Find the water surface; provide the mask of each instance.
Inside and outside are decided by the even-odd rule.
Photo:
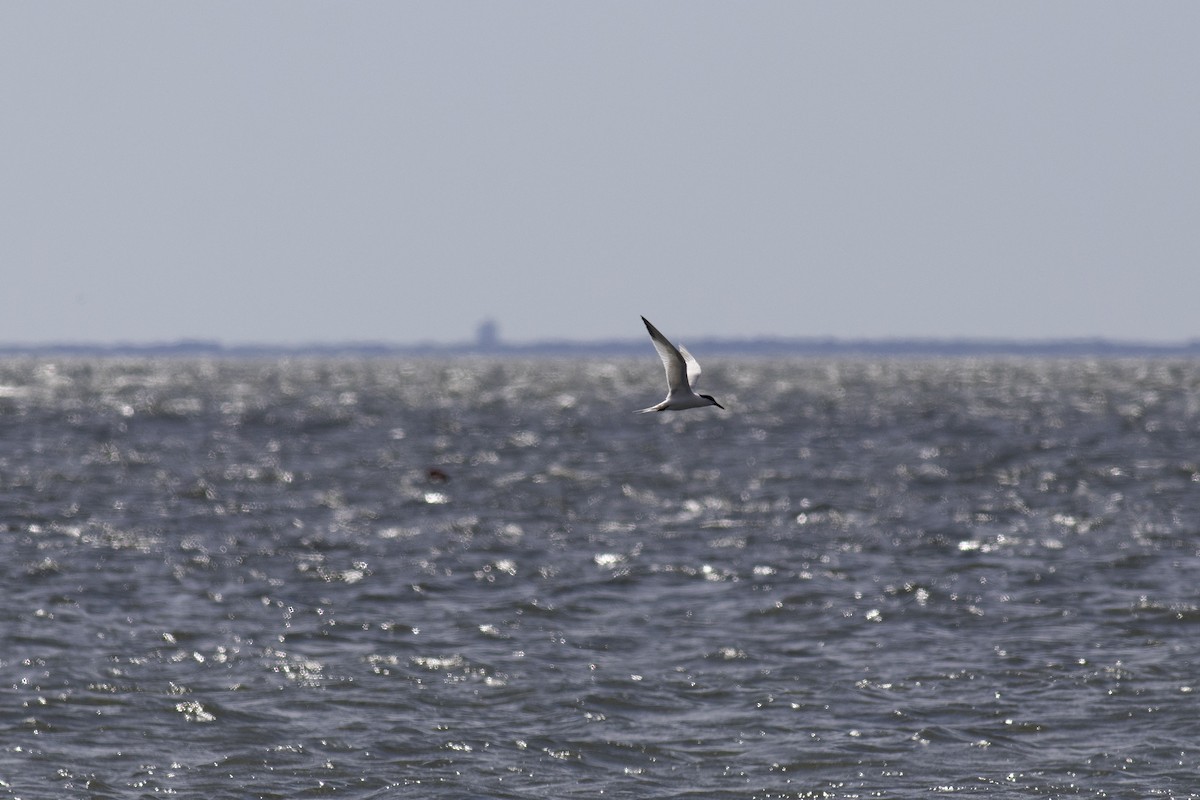
[[[739,798],[996,796],[1195,797],[1200,756],[1200,363],[1188,360],[707,360],[704,387],[729,409],[633,415],[661,397],[661,369],[651,353],[641,360],[11,360],[0,363],[0,727],[0,797],[256,797]]]

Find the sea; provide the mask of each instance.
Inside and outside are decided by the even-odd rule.
[[[0,367],[0,798],[661,798],[1200,797],[1200,360],[1163,358],[706,358],[703,388],[727,408],[635,415],[663,397],[662,366],[649,350],[643,358],[378,357],[272,358],[8,357]]]

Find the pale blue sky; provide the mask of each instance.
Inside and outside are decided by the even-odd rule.
[[[0,271],[0,343],[158,341],[199,336],[234,343],[465,341],[484,317],[494,317],[507,340],[641,338],[641,313],[677,338],[716,336],[1111,338],[1166,342],[1200,337],[1200,4],[1189,2],[750,2],[289,2],[7,2],[0,5]]]

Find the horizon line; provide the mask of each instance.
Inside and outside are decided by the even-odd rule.
[[[642,338],[581,340],[545,339],[527,342],[504,342],[494,336],[480,336],[475,341],[398,343],[384,340],[354,339],[282,343],[260,342],[227,342],[213,338],[182,337],[173,340],[88,342],[82,341],[35,342],[31,343],[0,342],[0,356],[49,354],[70,355],[304,355],[540,355],[568,354],[614,355],[640,352],[646,348]],[[1177,341],[1141,341],[1098,336],[1029,338],[907,336],[850,338],[831,336],[784,337],[759,336],[755,337],[708,337],[692,339],[693,348],[715,354],[808,354],[951,355],[1030,354],[1095,355],[1200,355],[1200,338]]]

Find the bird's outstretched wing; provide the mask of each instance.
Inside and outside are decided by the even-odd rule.
[[[685,360],[684,356],[643,316],[642,318],[651,337],[654,345],[664,365],[668,383],[668,391],[673,392],[678,388],[691,384],[686,383],[691,376],[692,368]],[[696,374],[699,374],[698,363],[695,368]],[[691,358],[691,364],[695,364],[695,360]]]
[[[684,359],[686,366],[686,372],[689,386],[694,389],[697,384],[702,371],[698,362],[681,343],[678,349]]]

